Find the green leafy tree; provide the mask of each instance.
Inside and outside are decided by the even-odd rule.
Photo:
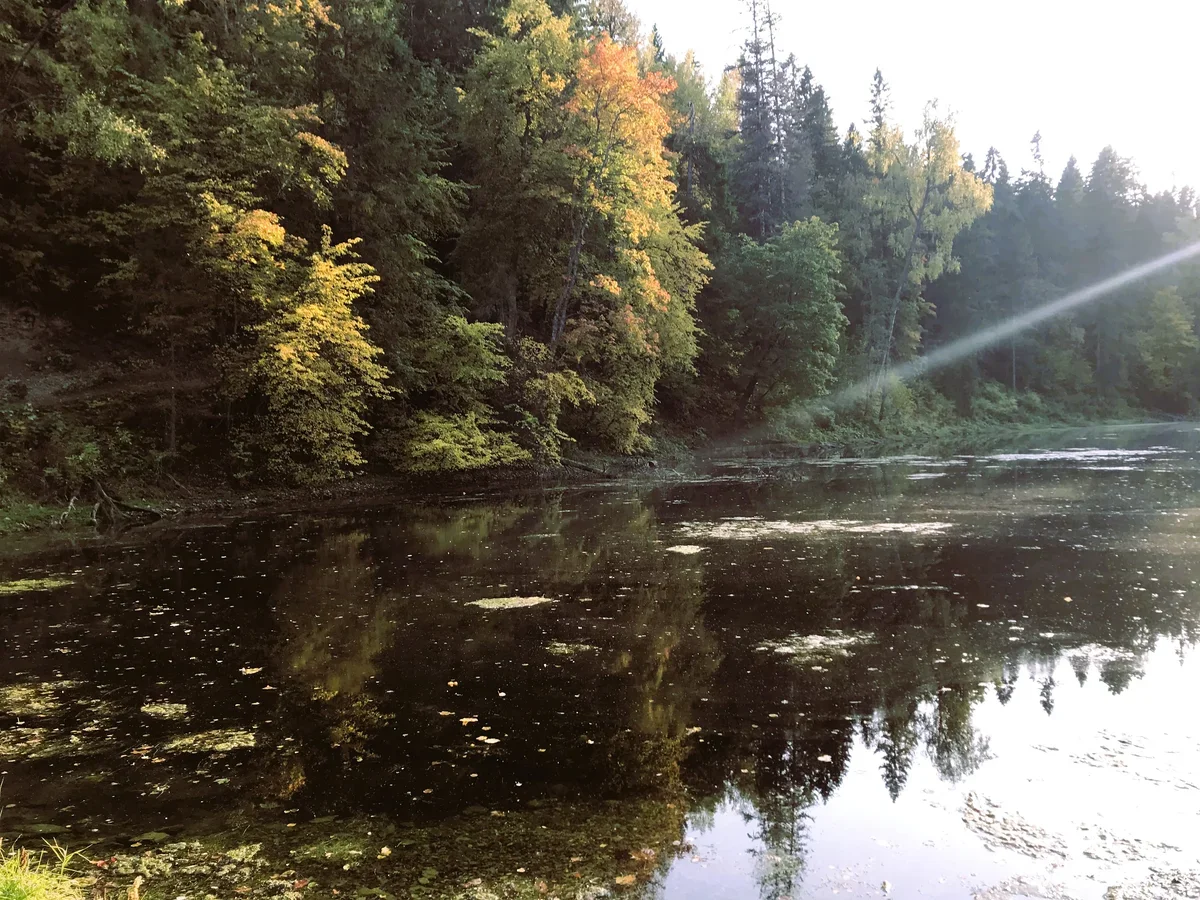
[[[831,384],[839,352],[840,338],[845,321],[837,297],[840,262],[836,249],[837,229],[814,218],[785,227],[779,235],[761,244],[745,236],[720,259],[711,297],[706,301],[706,320],[712,323],[711,365],[719,361],[725,405],[729,416],[747,422],[767,412],[820,394]]]
[[[959,267],[952,248],[955,236],[991,206],[992,190],[982,179],[964,169],[951,120],[937,117],[935,108],[930,105],[912,144],[905,142],[902,130],[883,121],[872,133],[866,158],[871,170],[864,194],[863,211],[867,227],[875,237],[873,244],[886,246],[889,258],[875,270],[871,285],[864,336],[880,402],[880,416],[885,406],[888,373],[894,358],[911,358],[921,341],[921,319],[928,309],[922,293],[924,286]]]
[[[667,102],[674,83],[660,72],[639,72],[636,50],[614,42],[605,33],[584,46],[575,41],[566,17],[555,17],[541,0],[516,0],[505,17],[503,33],[485,36],[485,44],[466,80],[462,106],[464,136],[477,164],[478,185],[456,257],[479,314],[505,324],[510,342],[532,339],[550,349],[542,358],[569,382],[580,376],[588,391],[555,392],[563,400],[595,398],[585,413],[576,414],[576,425],[601,443],[626,452],[646,446],[642,428],[650,421],[656,383],[664,372],[687,369],[696,351],[691,306],[709,264],[697,246],[699,227],[683,225],[674,204],[675,189],[663,142],[672,126]]]
[[[1142,388],[1150,404],[1184,414],[1194,401],[1200,357],[1200,341],[1195,332],[1195,310],[1185,302],[1177,288],[1171,287],[1155,291],[1147,303],[1141,328],[1135,333],[1134,342],[1137,349]]]

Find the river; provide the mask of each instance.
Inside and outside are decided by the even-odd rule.
[[[1143,898],[1200,896],[1200,542],[1200,429],[1183,426],[1094,430],[983,454],[834,461],[716,459],[696,473],[625,482],[160,528],[0,561],[0,835],[85,848],[95,888],[121,892],[140,873],[148,897],[665,898]]]

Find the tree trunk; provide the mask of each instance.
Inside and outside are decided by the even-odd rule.
[[[168,452],[173,455],[177,452],[177,417],[178,413],[177,396],[176,344],[172,339],[170,353],[171,377],[172,381],[169,396],[168,419],[166,440]]]
[[[688,148],[686,171],[686,195],[689,201],[692,199],[693,165],[695,120],[695,105],[692,101],[689,105]]]
[[[581,211],[577,221],[571,249],[569,254],[567,271],[563,288],[556,302],[552,320],[550,346],[555,346],[563,334],[568,316],[570,303],[578,277],[578,270],[589,217]]]
[[[886,395],[885,381],[890,363],[890,355],[894,338],[894,331],[905,287],[910,273],[926,210],[933,187],[927,175],[925,189],[919,209],[915,212],[913,232],[906,254],[904,265],[892,300],[890,317],[885,341],[883,345],[877,382],[882,397],[878,419],[882,420]]]
[[[749,406],[759,381],[759,377],[757,374],[752,377],[745,390],[739,404],[740,408],[740,416],[743,422],[747,422]]]

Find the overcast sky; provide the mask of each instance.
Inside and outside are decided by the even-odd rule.
[[[925,101],[935,98],[955,113],[961,145],[981,162],[990,144],[998,147],[1014,174],[1032,165],[1028,141],[1040,129],[1047,172],[1056,180],[1070,154],[1078,157],[1085,174],[1101,148],[1108,143],[1135,163],[1142,179],[1153,191],[1188,184],[1200,187],[1200,118],[1196,87],[1200,33],[1200,3],[1195,0],[1009,0],[997,3],[927,0],[905,3],[870,0],[810,2],[779,0],[772,6],[779,19],[775,44],[810,66],[831,100],[839,131],[868,117],[870,81],[877,65],[892,88],[893,114],[908,130],[919,124]],[[736,59],[750,20],[742,0],[626,0],[642,21],[644,34],[657,22],[668,52],[679,57],[692,48],[711,80]]]

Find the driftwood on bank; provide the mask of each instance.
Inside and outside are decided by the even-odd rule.
[[[609,473],[606,471],[591,465],[569,459],[563,458],[560,461],[563,466],[584,471],[604,477],[609,477]]]
[[[97,502],[93,508],[93,523],[98,527],[117,525],[123,526],[145,524],[163,519],[165,515],[162,511],[147,507],[136,506],[125,502],[113,496],[97,479],[93,484]]]

